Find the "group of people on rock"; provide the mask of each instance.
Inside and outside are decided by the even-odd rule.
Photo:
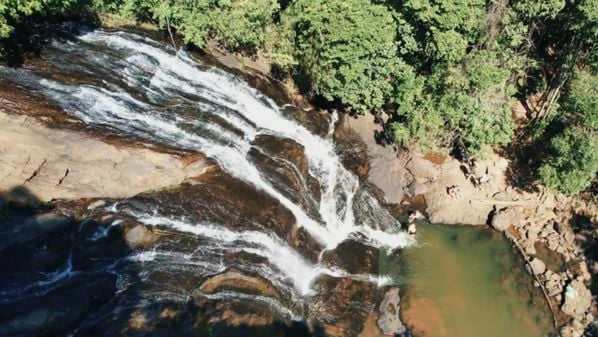
[[[461,197],[462,195],[462,193],[460,187],[457,185],[452,185],[447,188],[447,194],[452,198],[457,199]]]
[[[476,161],[474,157],[462,163],[464,164],[462,166],[465,176],[465,178],[471,182],[476,188],[481,188],[482,186],[490,181],[490,177],[488,175],[489,170],[487,166],[483,174],[479,175],[476,175]]]
[[[489,168],[487,167],[483,174],[479,175],[476,174],[476,159],[469,156],[469,155],[465,150],[460,156],[460,160],[462,164],[461,167],[466,179],[471,182],[476,189],[480,189],[484,185],[490,182],[489,172]],[[461,198],[462,194],[461,189],[459,185],[452,185],[447,188],[447,194],[452,198],[457,199]]]

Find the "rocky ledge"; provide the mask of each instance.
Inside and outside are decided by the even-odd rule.
[[[162,188],[178,184],[187,178],[203,174],[210,167],[203,158],[163,153],[140,147],[117,146],[76,131],[49,128],[36,119],[27,116],[4,113],[0,110],[0,191],[5,199],[28,202],[35,201],[48,201],[54,199],[72,199],[98,197],[117,198],[130,197],[143,191]]]

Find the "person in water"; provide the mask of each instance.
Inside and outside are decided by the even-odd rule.
[[[415,220],[423,218],[423,217],[422,213],[416,210],[412,210],[408,212],[408,221],[409,225],[407,231],[410,236],[415,236],[415,235],[417,231]]]
[[[417,229],[415,223],[410,223],[407,231],[410,236],[415,236],[417,231]]]
[[[417,210],[412,210],[408,212],[408,223],[412,223],[416,220],[418,219],[422,219],[423,217],[422,213]]]

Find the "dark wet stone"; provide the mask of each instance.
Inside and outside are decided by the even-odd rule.
[[[352,274],[378,274],[378,261],[379,253],[378,249],[353,240],[345,240],[338,245],[334,250],[326,251],[323,256],[322,261],[330,265],[338,267]]]
[[[26,298],[20,301],[7,304],[0,304],[0,336],[53,336],[64,335],[77,322],[91,311],[97,309],[111,299],[115,291],[116,276],[108,273],[99,273],[75,276],[65,281],[49,292],[38,297]]]
[[[194,222],[206,222],[222,225],[233,231],[254,230],[262,232],[265,228],[272,231],[282,239],[292,244],[298,244],[298,229],[295,218],[292,213],[277,200],[247,183],[232,177],[218,170],[207,173],[195,180],[193,184],[183,184],[177,189],[150,194],[140,195],[126,202],[132,207],[151,214],[155,211],[167,216],[177,216],[184,215]]]
[[[249,151],[248,155],[252,161],[261,171],[267,173],[263,175],[271,184],[280,188],[283,195],[295,203],[299,204],[314,218],[319,218],[318,208],[321,196],[320,193],[320,186],[316,178],[310,175],[308,169],[308,161],[302,145],[290,139],[277,137],[269,135],[258,135],[253,143],[254,147]]]
[[[354,280],[350,278],[336,278],[325,275],[319,278],[316,282],[315,286],[318,296],[313,297],[309,306],[309,313],[312,320],[316,322],[316,325],[321,325],[326,336],[334,337],[341,336],[357,336],[363,329],[364,323],[370,313],[373,309],[376,301],[376,287],[375,283]]]
[[[9,212],[4,220],[0,221],[1,226],[0,239],[0,252],[8,247],[14,245],[37,239],[44,235],[45,233],[62,228],[69,224],[71,220],[67,217],[62,215],[51,213],[47,213],[30,216],[25,216],[15,213]]]

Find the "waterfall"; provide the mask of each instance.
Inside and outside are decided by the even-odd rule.
[[[79,231],[83,242],[90,245],[102,245],[113,240],[120,227],[132,221],[168,234],[152,247],[92,261],[93,273],[108,273],[116,276],[117,299],[112,310],[150,305],[153,300],[184,302],[190,297],[260,306],[284,319],[304,320],[311,298],[317,297],[317,280],[326,277],[379,285],[390,282],[386,276],[367,273],[350,273],[322,257],[345,240],[361,241],[367,246],[393,249],[407,246],[414,240],[400,230],[400,223],[361,184],[358,177],[343,167],[332,137],[339,117],[336,113],[329,115],[328,131],[318,136],[293,119],[287,106],[281,106],[237,76],[206,64],[185,50],[178,51],[146,37],[126,32],[91,31],[66,42],[54,42],[43,51],[42,59],[46,66],[15,69],[0,65],[0,76],[58,105],[72,117],[92,128],[178,149],[200,153],[214,160],[229,180],[246,183],[257,194],[266,196],[295,218],[297,228],[303,228],[315,244],[303,249],[316,250],[309,258],[291,240],[280,237],[261,223],[233,226],[221,219],[199,219],[189,216],[193,210],[186,210],[174,215],[164,211],[158,201],[151,199],[140,201],[122,200],[102,210],[118,218],[89,232]],[[70,254],[67,263],[53,272],[39,275],[26,286],[16,285],[2,292],[10,303],[47,294],[73,277],[83,277],[87,274],[72,263]],[[203,293],[196,284],[228,270],[236,270],[271,284],[281,296],[276,298],[223,289],[213,293]],[[306,162],[301,165],[268,148],[264,141],[298,145]],[[277,170],[287,170],[297,181],[299,191],[276,178]],[[108,322],[107,316],[99,316],[85,323],[92,327],[99,322]],[[197,207],[219,207],[208,200]],[[262,165],[259,158],[266,158],[275,164]],[[135,202],[146,203],[137,208]]]
[[[380,219],[375,223],[355,223],[354,206],[356,193],[360,188],[358,179],[343,167],[335,151],[332,136],[336,116],[332,115],[329,134],[324,138],[315,135],[301,125],[286,117],[276,103],[237,77],[218,69],[204,66],[185,51],[174,52],[172,48],[131,33],[94,31],[80,35],[77,42],[54,42],[52,46],[62,57],[47,57],[48,62],[65,73],[84,72],[87,77],[98,78],[93,84],[74,85],[43,77],[30,71],[1,68],[0,72],[17,82],[30,87],[55,101],[71,114],[88,124],[102,126],[145,139],[184,149],[198,151],[216,160],[225,171],[235,177],[250,183],[280,201],[296,218],[298,226],[304,227],[311,235],[328,249],[332,249],[355,232],[363,232],[376,246],[403,247],[411,241],[405,234],[398,232],[400,225],[370,196],[369,201]],[[277,187],[268,182],[258,168],[248,160],[247,154],[255,137],[260,134],[292,139],[303,146],[308,160],[310,174],[318,180],[321,190],[319,219],[312,218],[301,207],[284,196]],[[216,117],[225,122],[218,125],[201,116]],[[182,114],[178,111],[192,111],[191,116]]]

